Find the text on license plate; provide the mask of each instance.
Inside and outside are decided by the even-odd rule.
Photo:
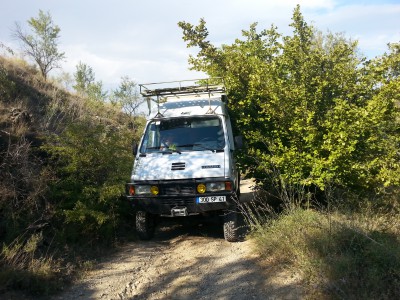
[[[211,203],[222,202],[226,202],[226,196],[210,196],[206,197],[197,197],[196,200],[197,203]]]

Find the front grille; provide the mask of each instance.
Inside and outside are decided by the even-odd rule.
[[[176,163],[172,163],[171,168],[172,171],[177,170],[185,170],[185,162],[178,162]]]
[[[160,199],[160,202],[164,205],[168,205],[173,207],[176,206],[183,206],[194,205],[195,203],[195,198],[168,198],[166,199]]]
[[[171,183],[164,185],[160,186],[161,190],[161,195],[195,195],[196,187],[195,189],[195,184],[191,183]]]

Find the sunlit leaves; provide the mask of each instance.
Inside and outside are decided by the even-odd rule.
[[[224,77],[229,92],[230,110],[236,126],[244,136],[248,146],[246,154],[241,156],[241,162],[253,176],[261,180],[270,178],[271,170],[277,170],[280,178],[289,183],[316,186],[322,189],[332,184],[357,190],[375,190],[399,184],[399,150],[400,48],[398,44],[390,44],[389,53],[368,62],[358,54],[357,41],[348,40],[341,34],[323,34],[306,23],[298,5],[294,11],[291,24],[293,35],[281,36],[275,27],[259,32],[255,23],[230,45],[222,45],[219,49],[207,41],[208,33],[203,19],[197,28],[187,23],[180,23],[189,48],[195,46],[200,48],[197,58],[189,60],[194,68],[210,75]]]
[[[65,53],[58,51],[58,42],[60,30],[59,26],[54,24],[50,14],[39,10],[39,14],[37,18],[29,18],[28,23],[34,34],[29,34],[24,32],[19,24],[16,24],[16,28],[14,34],[22,43],[24,53],[34,60],[39,66],[42,76],[46,79],[49,72],[53,69],[59,67],[59,63],[65,58]]]

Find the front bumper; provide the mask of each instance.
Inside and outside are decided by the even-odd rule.
[[[187,215],[204,213],[206,212],[224,210],[231,208],[235,202],[235,193],[232,191],[221,191],[215,192],[197,193],[196,188],[197,184],[202,183],[219,180],[227,181],[228,179],[223,178],[223,179],[179,180],[135,182],[126,184],[126,192],[128,200],[130,201],[135,209],[143,210],[153,214],[174,216],[174,211],[185,211]],[[138,184],[144,184],[157,185],[160,191],[159,195],[155,196],[151,195],[137,195],[131,196],[129,193],[129,186]],[[203,197],[222,196],[226,196],[226,202],[200,203],[197,200],[199,196]],[[232,183],[232,190],[234,190]]]

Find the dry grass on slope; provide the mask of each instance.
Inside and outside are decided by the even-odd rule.
[[[271,262],[302,273],[310,298],[317,298],[322,296],[326,298],[353,299],[393,299],[400,294],[400,223],[397,212],[374,213],[370,211],[354,214],[331,213],[327,214],[312,210],[296,209],[282,215],[262,226],[256,227],[252,236],[257,243],[259,252]]]

